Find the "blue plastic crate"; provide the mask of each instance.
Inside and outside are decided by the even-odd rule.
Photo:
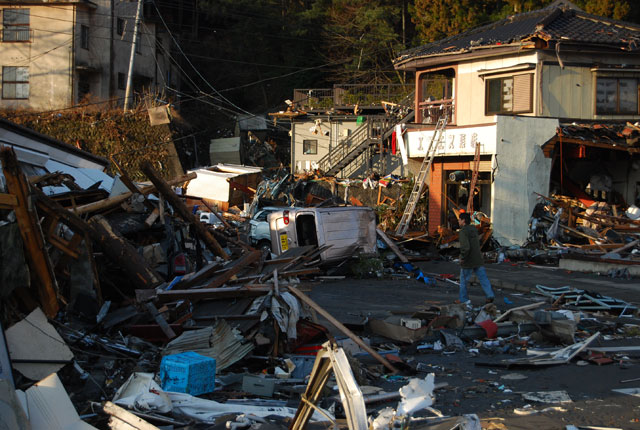
[[[163,357],[161,362],[159,376],[161,381],[161,385],[163,390],[190,394],[195,396],[214,391],[215,385],[216,361],[214,358],[208,357],[207,357],[191,351]]]

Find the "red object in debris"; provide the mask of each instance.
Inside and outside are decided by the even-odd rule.
[[[289,223],[289,211],[287,210],[286,209],[283,213],[283,220],[285,225],[288,225]]]
[[[490,339],[495,338],[498,330],[498,328],[497,324],[490,320],[480,322],[476,324],[481,327],[485,330],[488,339]]]
[[[173,274],[176,275],[185,275],[187,270],[187,264],[185,255],[183,253],[179,253],[174,257],[173,264]]]
[[[394,131],[392,135],[391,149],[392,155],[396,155],[397,146],[397,142],[396,131]]]

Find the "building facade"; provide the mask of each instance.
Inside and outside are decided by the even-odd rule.
[[[635,122],[640,119],[639,91],[640,87],[640,26],[586,14],[567,1],[558,1],[544,9],[519,15],[405,52],[394,61],[395,69],[416,72],[415,122],[405,138],[408,153],[414,170],[421,164],[433,135],[437,118],[445,112],[449,121],[442,140],[438,143],[429,178],[429,231],[433,232],[441,225],[446,225],[454,208],[465,207],[474,190],[468,190],[476,147],[480,146],[479,173],[475,208],[491,218],[495,236],[502,244],[521,244],[527,239],[527,222],[540,194],[546,195],[560,184],[554,174],[591,160],[591,173],[600,170],[618,182],[633,183],[640,180],[639,170],[629,168],[636,160],[630,151],[624,158],[616,157],[610,165],[594,162],[602,155],[589,148],[581,160],[559,156],[559,152],[545,154],[542,148],[545,143],[558,137],[562,124],[579,123],[598,128],[597,124]],[[589,171],[571,178],[567,173],[562,182],[573,180],[577,188],[584,189],[589,181]],[[625,185],[618,191],[626,201],[634,201],[636,190]]]
[[[136,1],[110,0],[77,0],[55,1],[0,1],[0,13],[2,20],[2,40],[0,44],[0,56],[2,63],[2,82],[0,108],[42,111],[62,109],[78,105],[111,101],[114,106],[123,105],[129,67],[137,6]],[[177,88],[179,81],[169,55],[172,37],[162,25],[157,23],[158,14],[153,7],[145,6],[143,11],[136,44],[132,81],[134,92],[139,95],[145,92],[158,93],[168,86]]]

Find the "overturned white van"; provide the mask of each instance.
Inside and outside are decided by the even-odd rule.
[[[300,208],[292,207],[273,212],[268,217],[271,237],[272,253],[280,255],[291,248],[308,245],[332,245],[319,255],[321,260],[326,262],[347,257],[359,252],[366,253],[376,253],[376,222],[374,210],[369,207],[349,207]]]

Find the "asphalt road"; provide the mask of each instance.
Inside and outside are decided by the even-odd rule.
[[[579,364],[575,360],[568,364],[532,369],[511,369],[476,366],[477,362],[491,362],[525,356],[525,351],[512,345],[505,353],[504,346],[487,348],[480,346],[478,355],[469,351],[474,345],[467,341],[465,350],[448,353],[430,350],[417,351],[415,346],[395,342],[404,361],[412,364],[423,363],[416,377],[425,377],[427,371],[435,372],[435,383],[446,382],[447,386],[436,391],[435,408],[448,415],[477,414],[483,419],[483,427],[492,422],[505,425],[509,429],[564,429],[568,425],[597,426],[640,430],[640,397],[613,393],[611,389],[640,387],[640,381],[623,384],[621,380],[640,378],[640,353],[627,354],[621,365],[619,356],[609,365]],[[313,300],[343,323],[361,324],[371,317],[381,318],[394,314],[410,315],[414,312],[454,302],[458,295],[457,285],[441,281],[432,286],[414,279],[348,279],[314,282],[302,286]],[[551,287],[570,286],[614,297],[638,305],[640,280],[623,281],[602,276],[567,272],[563,270],[502,263],[485,266],[496,294],[496,305],[501,311],[543,299],[532,292],[538,284]],[[547,404],[526,400],[522,393],[565,390],[573,402],[560,404]],[[607,335],[597,343],[604,346],[640,345],[640,336],[619,335],[622,330],[607,330]],[[454,274],[457,279],[458,267],[455,263],[439,261],[415,264],[425,273]],[[392,391],[407,383],[407,378],[392,382],[385,380],[373,380],[369,383]],[[640,320],[633,318],[617,319],[602,313],[596,319],[610,321],[622,329],[624,324],[640,324]],[[469,289],[473,304],[480,307],[484,302],[484,296],[478,284]],[[559,408],[536,414],[518,415],[515,410],[540,411],[550,407]],[[555,347],[541,338],[529,346]],[[371,405],[373,409],[396,404]],[[388,345],[393,341],[373,338]],[[340,332],[330,327],[335,336],[341,336]],[[518,379],[507,379],[513,374],[519,374]]]

